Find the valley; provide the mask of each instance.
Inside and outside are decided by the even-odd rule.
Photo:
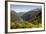
[[[42,15],[41,17],[42,13],[42,9],[40,8],[36,8],[38,9],[30,10],[28,12],[24,12],[16,13],[15,11],[11,10],[11,29],[22,28],[38,28],[43,26],[41,26],[42,24]]]

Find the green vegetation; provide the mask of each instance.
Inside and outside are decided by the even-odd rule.
[[[11,29],[22,28],[37,28],[42,27],[41,19],[39,18],[40,19],[36,18],[38,19],[34,18],[33,18],[31,22],[31,20],[27,21],[22,21],[24,22],[18,21],[13,19],[13,21],[11,21]]]
[[[12,30],[14,28],[37,28],[41,27],[42,24],[38,23],[40,24],[34,24],[31,22],[12,22],[11,25]]]
[[[31,20],[31,17],[30,20],[26,21],[23,21],[23,22],[19,20],[19,16],[18,18],[16,14],[13,10],[13,14],[12,12],[11,10],[11,29],[22,28],[38,28],[42,27],[42,18],[38,16],[42,15],[40,14],[36,15],[39,17],[33,16]]]

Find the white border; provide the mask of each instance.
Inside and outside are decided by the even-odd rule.
[[[31,31],[40,30],[44,30],[44,4],[38,4],[28,3],[24,3],[12,2],[8,2],[8,32],[16,32],[27,31]],[[10,29],[10,4],[14,4],[23,5],[31,5],[42,6],[42,28],[32,28],[20,29]]]

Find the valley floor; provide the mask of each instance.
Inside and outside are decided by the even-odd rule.
[[[11,24],[11,29],[23,28],[38,28],[42,27],[42,23],[36,23],[25,21],[23,22],[17,21],[13,22]]]

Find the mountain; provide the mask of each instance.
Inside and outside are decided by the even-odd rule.
[[[18,15],[16,16],[21,16],[26,13],[24,12],[20,12],[16,14]]]
[[[35,21],[35,19],[41,19],[42,11],[42,9],[40,8],[36,8],[38,9],[31,10],[27,12],[23,12],[17,13],[15,11],[11,10],[11,20],[12,22],[19,21]]]
[[[29,11],[22,16],[21,17],[22,19],[26,21],[31,20],[36,17],[39,18],[41,18],[42,9],[40,8],[39,8]]]
[[[20,17],[24,14],[22,12],[20,13],[16,13],[15,11],[11,10],[11,21],[13,22],[18,21],[22,21],[24,20]]]
[[[12,10],[11,11],[11,20],[12,22],[16,21],[18,17],[16,16],[16,12]]]

